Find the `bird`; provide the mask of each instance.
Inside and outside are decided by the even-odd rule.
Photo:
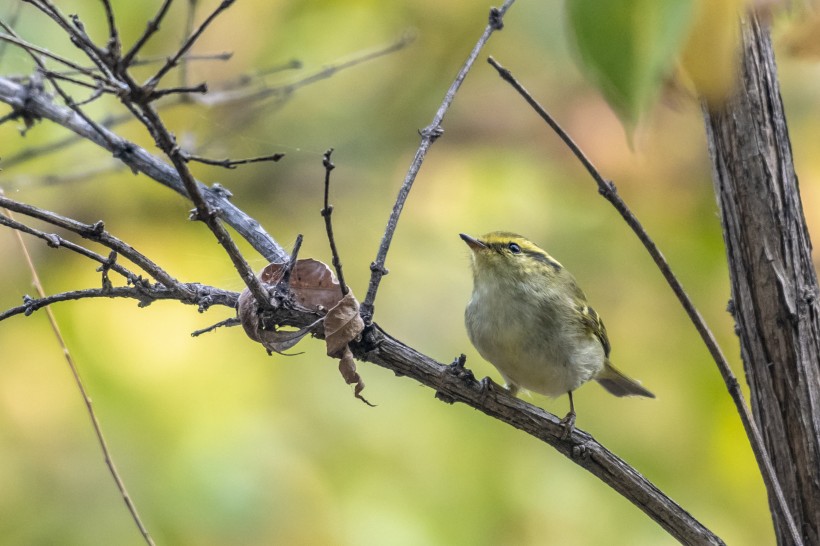
[[[523,236],[512,232],[495,231],[476,238],[461,232],[460,237],[469,246],[473,278],[473,291],[465,312],[465,323],[468,335],[479,354],[499,371],[513,397],[522,389],[552,397],[568,394],[570,410],[561,422],[566,440],[574,429],[576,416],[572,393],[580,386],[593,379],[615,396],[638,396],[655,398],[654,394],[613,366],[609,358],[611,347],[604,324],[597,312],[590,306],[572,274],[544,250]]]

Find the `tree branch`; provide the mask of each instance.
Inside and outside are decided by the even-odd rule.
[[[376,295],[382,278],[388,271],[385,266],[386,258],[401,212],[423,161],[430,147],[443,132],[441,123],[449,107],[481,50],[494,31],[503,29],[503,17],[515,0],[506,0],[501,8],[494,8],[490,10],[489,21],[483,33],[473,48],[464,64],[449,88],[431,123],[421,131],[421,141],[396,199],[379,247],[376,258],[370,267],[371,276],[366,297],[361,307],[361,314],[366,323],[372,320]]]
[[[140,172],[187,198],[188,194],[178,172],[165,162],[133,143],[120,137],[104,127],[100,128],[108,137],[103,139],[91,125],[68,109],[54,104],[44,92],[26,86],[6,78],[0,77],[0,101],[8,104],[22,115],[27,115],[37,119],[47,119],[70,130],[84,138],[111,152],[135,173]],[[289,254],[261,227],[258,221],[249,216],[230,202],[222,190],[211,189],[198,182],[203,198],[218,215],[244,238],[263,256],[270,262],[286,262]]]
[[[748,407],[736,377],[732,371],[713,334],[655,243],[617,192],[614,182],[604,179],[600,173],[572,139],[549,114],[509,72],[490,57],[489,62],[498,71],[500,76],[511,85],[557,134],[584,166],[598,186],[599,192],[621,215],[645,247],[691,320],[717,365],[725,384],[738,412],[765,481],[771,490],[779,492],[782,501],[782,491],[773,470],[759,431],[751,417]],[[788,512],[785,502],[780,507]]]

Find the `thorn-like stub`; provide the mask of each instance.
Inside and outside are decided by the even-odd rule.
[[[503,16],[500,10],[496,7],[491,7],[489,15],[489,25],[495,30],[502,30],[504,25],[503,22]]]
[[[599,187],[599,192],[602,196],[606,197],[611,196],[617,194],[617,189],[613,181],[609,180],[605,180],[604,185]]]
[[[370,266],[370,270],[373,272],[378,272],[382,274],[382,275],[386,275],[390,272],[389,271],[386,267],[380,265],[375,262],[372,262]]]
[[[228,199],[232,198],[233,196],[232,192],[227,188],[217,182],[216,182],[211,185],[210,190],[213,194],[223,198]]]
[[[420,134],[423,138],[430,139],[431,142],[435,142],[439,137],[443,135],[444,129],[439,125],[432,125],[426,127],[420,131]]]

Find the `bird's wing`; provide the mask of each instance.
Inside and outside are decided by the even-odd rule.
[[[577,306],[578,313],[583,326],[597,337],[604,349],[605,355],[607,358],[610,353],[611,347],[604,324],[597,312],[591,307],[584,303]]]

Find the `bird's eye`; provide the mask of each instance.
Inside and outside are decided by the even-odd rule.
[[[513,242],[512,242],[508,244],[508,248],[513,254],[517,254],[521,253],[521,249],[519,245]]]

